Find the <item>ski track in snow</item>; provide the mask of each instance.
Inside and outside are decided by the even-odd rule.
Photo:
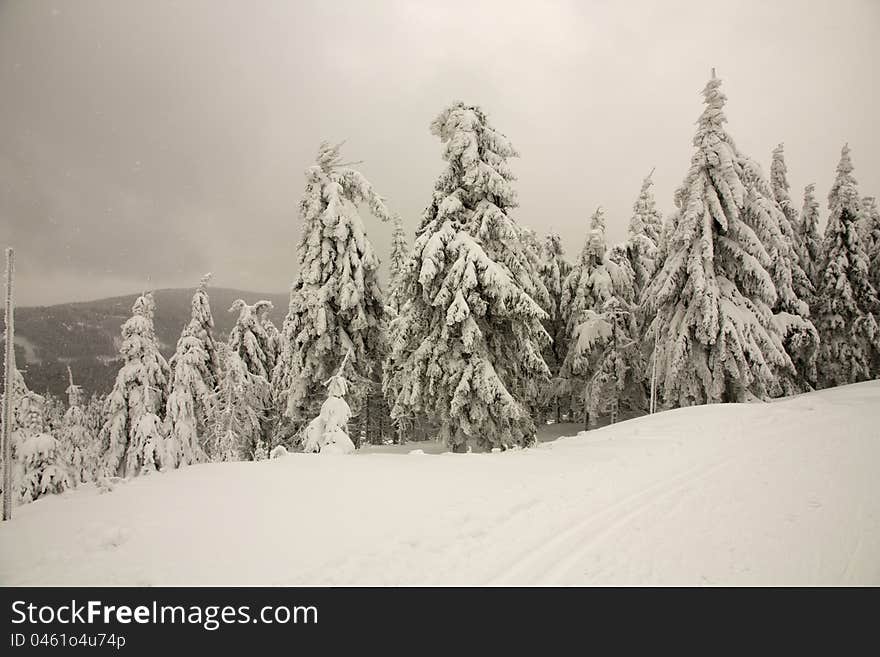
[[[433,445],[367,449],[355,456],[292,455],[268,462],[202,465],[132,480],[103,495],[90,486],[17,508],[15,520],[0,527],[0,584],[480,584],[503,585],[637,584],[880,584],[880,430],[880,382],[871,382],[764,404],[708,406],[664,412],[547,443],[533,449],[497,454],[406,454],[411,450],[437,451]]]

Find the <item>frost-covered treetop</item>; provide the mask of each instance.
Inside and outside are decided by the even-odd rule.
[[[443,158],[450,165],[437,182],[434,193],[438,208],[437,219],[442,222],[446,219],[463,223],[474,222],[474,234],[485,238],[500,220],[500,216],[506,209],[517,207],[517,194],[511,183],[516,178],[507,165],[507,158],[519,156],[506,136],[490,127],[484,112],[477,106],[467,105],[459,101],[444,110],[431,124],[431,133],[439,136],[444,145]],[[502,236],[514,238],[513,234]],[[508,232],[506,225],[502,230]]]
[[[265,328],[264,319],[266,315],[273,307],[272,301],[260,300],[251,306],[241,299],[237,299],[229,310],[230,313],[238,313],[238,318],[230,333],[229,340],[229,347],[232,353],[236,353],[242,358],[251,373],[266,378],[270,376],[270,358],[267,349],[269,339]]]
[[[606,222],[603,208],[598,207],[592,216],[590,222],[590,235],[586,246],[587,254],[591,257],[594,264],[602,263],[604,259],[606,250]]]
[[[775,200],[785,209],[791,207],[791,201],[789,193],[790,187],[787,178],[787,167],[784,158],[784,144],[780,143],[774,149],[772,153],[772,159],[770,171],[770,182]]]
[[[659,242],[662,223],[662,214],[656,207],[656,201],[651,190],[653,169],[643,180],[639,195],[633,207],[633,214],[630,220],[628,231],[629,239],[637,239],[642,235],[646,236],[653,241],[655,245]]]
[[[389,271],[392,290],[396,286],[405,267],[408,256],[409,246],[406,234],[400,216],[395,216],[393,224],[391,239],[391,246],[389,262]]]
[[[207,286],[212,276],[212,273],[206,273],[201,279],[198,287],[191,301],[191,319],[199,324],[199,326],[213,328],[214,324],[209,302],[207,291]]]
[[[734,143],[722,126],[727,120],[723,110],[727,99],[726,95],[720,90],[721,80],[716,77],[713,69],[711,78],[707,83],[703,91],[705,107],[697,123],[698,129],[693,141],[693,145],[701,150],[709,147],[713,147],[716,140],[720,140],[728,143],[735,149]]]
[[[516,205],[516,194],[512,184],[515,179],[506,162],[507,158],[517,155],[507,138],[488,124],[486,114],[478,107],[456,102],[440,114],[431,124],[431,130],[444,144],[443,158],[450,164],[436,181],[432,204],[427,208],[417,235],[412,253],[421,265],[415,272],[425,300],[434,305],[447,302],[455,293],[449,276],[440,276],[450,262],[455,262],[451,272],[456,276],[466,273],[467,281],[476,284],[471,271],[475,265],[492,280],[492,285],[483,291],[499,296],[502,306],[509,302],[509,308],[528,309],[527,314],[539,317],[544,315],[538,307],[538,300],[547,300],[547,293],[531,262],[528,236],[507,212]],[[465,270],[465,261],[469,259],[470,263]],[[471,237],[459,235],[463,231]]]
[[[306,189],[300,204],[300,212],[303,219],[303,230],[298,252],[299,264],[298,276],[303,283],[321,285],[330,274],[327,270],[335,259],[334,252],[338,247],[332,243],[343,244],[349,239],[353,239],[357,247],[358,262],[349,263],[352,270],[360,269],[361,265],[371,267],[377,264],[356,207],[359,203],[365,203],[374,216],[385,222],[393,220],[393,216],[367,179],[359,172],[340,162],[340,149],[342,144],[332,145],[325,141],[320,145],[315,164],[306,170]]]
[[[559,258],[564,256],[564,250],[562,246],[562,240],[560,234],[554,231],[550,231],[545,237],[543,248],[545,252],[548,256]]]
[[[811,183],[805,186],[804,193],[804,201],[801,216],[801,221],[804,231],[808,232],[814,229],[818,225],[819,215],[819,204],[814,195],[815,189],[815,184]]]
[[[723,179],[717,182],[728,192],[723,199],[730,206],[741,206],[744,193],[744,189],[734,169],[734,160],[736,156],[736,147],[732,139],[724,129],[723,125],[727,120],[723,110],[726,100],[725,94],[720,90],[721,80],[716,77],[713,69],[711,78],[702,91],[705,107],[697,122],[697,131],[692,142],[696,149],[691,162],[691,169],[684,183],[675,191],[675,202],[677,207],[688,214],[692,214],[698,210],[700,193],[694,194],[691,188],[695,178],[700,177],[700,172],[707,167],[720,167]],[[684,203],[689,200],[691,204],[689,208],[682,207]],[[722,214],[719,206],[717,214]]]
[[[144,292],[135,302],[132,308],[132,316],[122,326],[121,330],[123,342],[119,352],[129,361],[149,356],[155,348],[155,336],[153,320],[155,305],[151,292]]]
[[[216,375],[216,371],[219,367],[218,362],[217,348],[212,333],[214,322],[206,289],[212,275],[208,273],[203,276],[191,300],[191,319],[185,327],[181,335],[182,342],[178,342],[178,347],[170,362],[172,369],[174,368],[177,360],[188,348],[197,348],[204,349],[208,364],[212,369],[212,377]]]
[[[837,169],[837,175],[828,196],[828,208],[834,214],[843,209],[849,210],[855,216],[859,214],[860,206],[860,199],[857,187],[857,182],[852,173],[854,169],[851,159],[849,146],[846,144],[842,147],[840,160]]]

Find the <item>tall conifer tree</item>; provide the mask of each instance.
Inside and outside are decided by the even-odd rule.
[[[532,444],[537,430],[530,414],[549,373],[541,353],[549,337],[540,322],[546,315],[534,298],[544,289],[524,242],[523,230],[509,214],[517,204],[508,159],[517,155],[508,139],[492,127],[481,108],[458,102],[443,111],[431,124],[431,130],[444,144],[443,158],[449,165],[436,182],[433,195],[419,228],[402,283],[407,300],[400,313],[387,369],[386,393],[393,402],[392,417],[426,416],[439,422],[441,436],[454,451]]]

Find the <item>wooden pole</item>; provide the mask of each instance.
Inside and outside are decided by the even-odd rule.
[[[14,365],[14,328],[13,305],[13,290],[14,256],[12,248],[7,248],[6,253],[7,264],[6,279],[5,325],[6,331],[4,369],[4,386],[2,437],[3,461],[3,493],[2,516],[3,521],[11,520],[12,516],[13,483],[12,478],[12,452],[11,447],[12,403],[13,389],[12,372]]]
[[[649,413],[654,414],[656,410],[656,368],[657,352],[659,340],[659,330],[655,335],[654,349],[652,355],[651,393],[650,394],[650,408]]]

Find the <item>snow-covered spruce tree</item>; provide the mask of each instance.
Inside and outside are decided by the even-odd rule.
[[[45,427],[46,431],[57,438],[60,434],[64,416],[67,408],[63,400],[57,396],[48,391],[43,395],[45,402],[44,409]],[[67,454],[66,447],[62,445],[61,449],[66,458]]]
[[[224,374],[230,379],[222,383],[218,400],[225,415],[218,423],[222,426],[237,426],[238,455],[245,460],[253,460],[256,455],[270,449],[274,427],[268,412],[272,401],[270,380],[276,352],[276,339],[267,324],[267,314],[272,308],[271,302],[262,300],[253,305],[249,305],[239,298],[229,310],[239,315],[229,335],[226,368]],[[239,419],[230,421],[230,417]]]
[[[542,271],[544,263],[544,246],[535,231],[530,228],[519,226],[521,232],[520,237],[526,256],[526,267],[520,270],[520,276],[523,280],[523,285],[531,288],[530,295],[533,299],[545,313],[549,313],[551,302],[548,291],[544,285]]]
[[[356,448],[345,430],[351,417],[351,410],[344,398],[347,393],[348,383],[343,374],[346,365],[351,353],[350,351],[343,360],[338,372],[325,383],[327,387],[327,398],[322,404],[319,415],[308,424],[305,430],[304,452],[311,452],[344,454],[353,452]]]
[[[590,231],[580,256],[563,285],[562,303],[568,314],[564,341],[567,348],[561,371],[565,389],[572,399],[571,416],[580,415],[588,426],[594,426],[600,414],[607,412],[615,416],[621,403],[628,408],[640,408],[644,402],[643,378],[644,368],[636,365],[640,360],[637,322],[635,315],[635,277],[626,247],[620,246],[606,253],[604,212],[599,207],[591,217]]]
[[[47,409],[44,397],[28,391],[19,401],[18,408],[21,426],[13,437],[17,470],[14,479],[18,482],[19,498],[22,503],[27,503],[47,494],[61,493],[73,485],[62,452],[62,448],[58,441],[48,431],[45,415]]]
[[[542,265],[539,272],[548,294],[547,316],[543,322],[546,331],[552,340],[544,347],[543,356],[549,370],[550,378],[541,397],[544,417],[553,417],[557,423],[561,421],[562,415],[571,406],[569,401],[562,399],[566,397],[564,382],[559,379],[560,371],[567,351],[566,332],[568,313],[562,302],[563,286],[573,266],[566,258],[559,235],[554,232],[547,235],[543,247]]]
[[[389,292],[387,305],[391,308],[395,315],[399,313],[401,302],[399,290],[400,283],[409,254],[409,243],[399,215],[394,217],[389,262]]]
[[[212,461],[230,461],[249,460],[260,454],[265,447],[265,442],[262,438],[262,424],[265,399],[259,395],[264,392],[260,385],[255,385],[252,377],[239,354],[224,344],[219,346],[222,352],[223,369],[219,388],[216,392],[213,405],[215,409],[209,429],[209,454]]]
[[[99,462],[103,455],[102,452],[102,444],[99,437],[102,428],[106,420],[104,415],[104,411],[106,404],[106,396],[93,393],[90,398],[88,403],[85,407],[86,423],[87,428],[92,435],[97,437],[96,458]],[[96,477],[99,473],[97,467],[101,463],[96,463]]]
[[[820,280],[823,263],[822,240],[820,236],[818,227],[819,219],[819,205],[814,196],[815,184],[810,184],[805,187],[803,206],[798,224],[798,232],[799,258],[803,269],[812,284],[814,291],[814,296]]]
[[[259,324],[265,336],[265,344],[264,349],[266,357],[266,369],[268,373],[267,377],[271,381],[272,374],[277,364],[281,349],[283,339],[281,333],[272,321],[269,314],[275,306],[269,301],[259,301],[255,307]]]
[[[384,304],[378,278],[379,262],[367,237],[358,209],[358,204],[366,204],[373,215],[383,221],[391,221],[393,217],[380,197],[361,173],[340,162],[340,145],[332,146],[325,142],[320,145],[316,163],[306,171],[306,188],[299,207],[303,225],[298,250],[298,273],[291,292],[290,308],[282,330],[282,356],[273,375],[274,388],[284,415],[296,425],[307,421],[320,403],[323,382],[336,372],[345,353],[352,351],[348,374],[353,404],[358,411],[364,398],[378,382],[383,344],[382,324]]]
[[[814,287],[801,262],[800,256],[801,250],[800,238],[801,234],[798,213],[790,198],[790,188],[787,178],[787,168],[784,158],[784,147],[781,143],[773,150],[770,174],[769,188],[774,199],[782,212],[780,224],[780,231],[789,247],[781,253],[784,262],[785,268],[790,270],[791,285],[796,298],[807,303],[814,292]],[[798,305],[793,300],[789,300],[788,305]],[[786,292],[779,295],[784,297]]]
[[[12,381],[11,415],[10,432],[14,434],[25,426],[27,417],[28,401],[34,393],[29,390],[23,376],[13,362],[11,371]],[[10,446],[14,449],[15,441],[13,440]],[[0,415],[4,406],[0,405]],[[2,396],[0,396],[0,401],[2,401]]]
[[[59,446],[54,441],[50,444],[43,436],[51,437],[46,430],[46,398],[29,390],[22,375],[13,362],[12,366],[10,443],[13,490],[17,491],[12,500],[30,501],[37,498],[44,492],[59,492],[69,486],[62,475],[66,473],[64,456]],[[47,468],[49,473],[47,484],[51,484],[56,479],[61,487],[57,491],[52,484],[42,491],[42,471]],[[63,471],[59,473],[54,466]]]
[[[857,182],[853,174],[854,167],[851,160],[849,147],[847,142],[842,148],[840,159],[836,171],[835,179],[828,196],[829,210],[833,203],[839,202],[842,195],[840,189],[857,188]],[[838,229],[835,223],[838,218],[833,212],[828,216],[823,236],[823,255],[827,262],[828,249],[838,233]],[[856,221],[857,230],[861,222],[862,203],[858,203],[859,217]],[[850,192],[844,191],[843,196],[851,196]]]
[[[662,268],[642,295],[653,318],[646,340],[658,344],[657,367],[665,404],[673,406],[764,398],[780,393],[779,374],[796,375],[772,311],[778,300],[771,270],[774,264],[771,254],[784,241],[779,229],[778,206],[754,184],[758,166],[739,152],[723,127],[725,97],[720,90],[720,81],[714,75],[703,90],[706,107],[700,118],[693,144],[696,148],[687,177],[676,195],[677,214],[667,247],[668,255]]]
[[[818,333],[810,318],[809,301],[814,293],[814,287],[801,267],[797,249],[796,229],[789,221],[791,205],[787,195],[787,181],[784,176],[784,162],[780,145],[774,153],[775,177],[775,186],[766,180],[758,165],[753,161],[746,159],[742,168],[742,180],[747,192],[747,197],[753,211],[765,214],[778,224],[778,238],[764,245],[771,259],[770,271],[776,291],[776,301],[772,308],[774,315],[773,320],[783,340],[783,344],[794,366],[794,372],[785,367],[778,370],[777,375],[781,394],[795,394],[810,389],[816,382],[816,359],[819,341]],[[776,200],[777,196],[786,199],[787,214]]]
[[[867,253],[871,253],[880,239],[880,208],[878,208],[876,197],[870,196],[866,196],[861,199],[862,212],[859,227],[860,237]]]
[[[72,372],[68,366],[69,384],[67,389],[68,399],[68,408],[64,415],[58,441],[66,453],[65,460],[69,465],[73,484],[85,483],[94,480],[97,473],[98,459],[98,442],[96,433],[90,429],[86,413],[83,407],[84,395],[81,387],[74,384]]]
[[[653,169],[643,181],[638,198],[633,207],[633,214],[629,222],[626,246],[628,256],[635,275],[635,291],[637,300],[641,292],[654,273],[658,252],[658,247],[663,227],[662,213],[657,209],[653,193],[651,190]]]
[[[443,111],[431,124],[431,131],[442,140],[447,168],[436,182],[431,203],[426,210],[416,236],[402,286],[407,301],[397,321],[385,384],[386,395],[393,405],[392,418],[426,417],[439,423],[441,439],[455,451],[532,444],[536,431],[531,412],[550,373],[541,354],[549,337],[541,324],[546,315],[534,298],[543,286],[522,241],[522,230],[509,214],[517,203],[507,159],[518,155],[505,136],[493,128],[481,108],[458,102]]]
[[[569,403],[566,413],[570,418],[581,417],[587,420],[586,386],[590,375],[588,359],[577,348],[578,327],[588,318],[588,313],[601,303],[593,289],[592,273],[602,264],[605,254],[605,220],[602,208],[598,208],[591,217],[589,230],[580,254],[562,285],[561,306],[564,310],[565,325],[559,339],[563,349],[563,358],[560,370],[557,392],[562,399],[567,399]]]
[[[791,237],[794,241],[795,248],[797,249],[798,227],[798,213],[791,200],[790,193],[790,186],[787,179],[787,168],[784,157],[784,144],[779,143],[772,152],[770,172],[770,184],[773,197],[784,214],[788,224],[794,231]]]
[[[391,247],[389,267],[389,292],[386,304],[386,311],[383,321],[384,333],[387,339],[383,341],[382,380],[385,381],[388,347],[394,339],[395,330],[398,324],[396,320],[406,299],[402,293],[402,281],[409,256],[410,247],[399,216],[395,216]],[[378,385],[371,385],[364,411],[364,432],[375,441],[384,441],[386,433],[392,430],[388,400],[384,398],[381,381]],[[401,420],[394,423],[394,441],[400,443],[405,440],[406,422]]]
[[[151,293],[143,293],[134,303],[131,317],[122,326],[122,342],[120,354],[124,362],[117,376],[115,384],[106,401],[104,412],[106,420],[101,430],[101,441],[105,448],[104,459],[104,475],[130,477],[159,469],[163,466],[164,440],[162,429],[162,416],[166,405],[167,389],[170,371],[167,363],[159,351],[154,329],[153,319],[155,306]]]
[[[868,260],[858,230],[862,209],[848,147],[844,145],[837,171],[837,178],[829,195],[829,216],[823,248],[825,255],[814,311],[822,340],[820,347],[820,383],[825,386],[841,385],[866,380],[878,376],[880,364],[880,333],[874,313],[880,312],[880,302],[869,279]]]
[[[169,395],[166,406],[166,426],[168,438],[166,450],[169,466],[174,468],[207,460],[206,450],[207,428],[212,420],[214,394],[218,385],[219,361],[213,335],[214,323],[207,293],[208,273],[201,281],[192,299],[191,308],[191,318],[182,333],[170,362],[172,375]]]
[[[864,197],[863,202],[862,236],[868,260],[869,279],[876,292],[880,293],[880,210],[875,197]]]

